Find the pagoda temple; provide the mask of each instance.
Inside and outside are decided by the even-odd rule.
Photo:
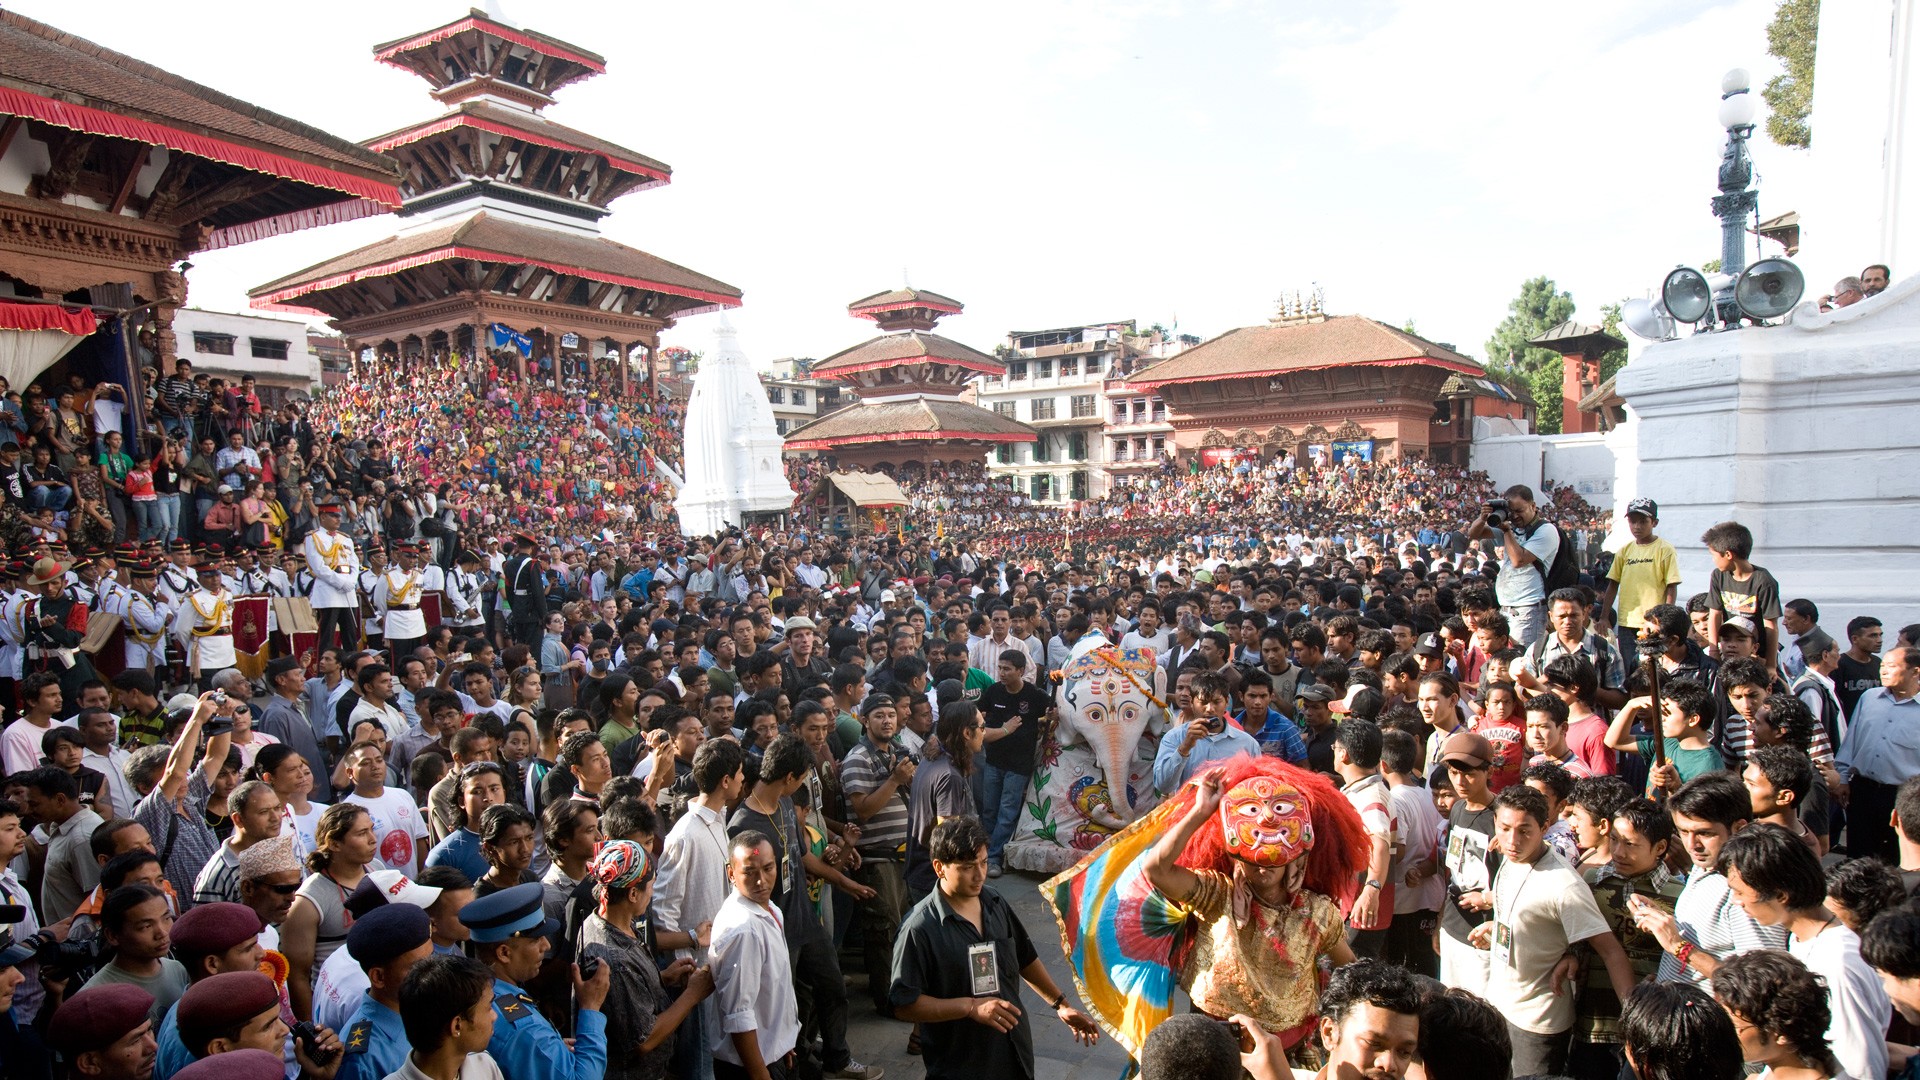
[[[886,333],[811,365],[811,377],[840,381],[859,399],[857,404],[826,415],[788,433],[783,448],[793,452],[815,451],[831,455],[840,465],[894,471],[906,466],[970,459],[981,460],[992,445],[1034,441],[1035,430],[1010,418],[960,399],[974,375],[1000,375],[1006,370],[1003,361],[932,332],[940,318],[962,312],[961,302],[929,291],[904,288],[868,296],[849,305],[849,315],[874,322]]]
[[[400,162],[403,228],[396,235],[258,287],[250,293],[255,307],[315,312],[329,317],[357,359],[369,345],[383,358],[512,348],[522,375],[531,356],[615,362],[623,390],[632,358],[643,355],[650,378],[660,332],[681,316],[740,305],[739,288],[599,235],[614,198],[670,182],[670,167],[645,155],[553,122],[540,115],[561,88],[606,70],[602,56],[476,10],[446,25],[375,47],[375,59],[421,77],[448,112],[366,143]]]

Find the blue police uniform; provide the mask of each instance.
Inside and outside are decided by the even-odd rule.
[[[496,977],[493,1004],[496,1025],[487,1050],[507,1080],[602,1080],[607,1066],[606,1019],[601,1011],[582,1009],[576,1015],[574,1048],[569,1049],[562,1037],[520,987]],[[477,899],[462,909],[459,917],[470,930],[473,941],[484,946],[518,936],[551,936],[560,925],[544,915],[544,887],[537,883],[526,883]]]
[[[184,1045],[179,1034],[176,1003],[168,1008],[162,1023],[155,1033],[157,1046],[155,1063],[152,1080],[167,1080],[197,1059]]]
[[[339,1035],[345,1053],[335,1080],[381,1080],[402,1068],[411,1049],[400,1014],[365,994],[343,1030]]]

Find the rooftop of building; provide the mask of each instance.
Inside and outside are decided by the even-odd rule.
[[[1128,380],[1136,387],[1150,389],[1170,384],[1249,378],[1352,365],[1430,365],[1469,375],[1483,375],[1484,369],[1474,360],[1436,343],[1364,316],[1332,316],[1233,329],[1142,370]]]
[[[0,111],[87,133],[149,142],[192,155],[316,186],[398,205],[399,166],[382,154],[49,25],[10,11],[0,11]]]

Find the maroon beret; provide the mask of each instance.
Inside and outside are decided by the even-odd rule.
[[[129,984],[108,984],[81,991],[64,1002],[49,1021],[46,1036],[49,1046],[71,1058],[84,1051],[102,1049],[118,1041],[148,1021],[156,1000],[139,987]]]
[[[201,1058],[173,1074],[173,1080],[285,1080],[285,1067],[281,1057],[268,1051],[248,1048]]]
[[[175,920],[171,933],[172,946],[179,952],[205,956],[224,953],[257,936],[261,929],[261,921],[254,910],[242,904],[230,902],[216,902],[194,906]]]
[[[279,994],[271,978],[257,971],[220,973],[194,983],[180,998],[175,1010],[181,1041],[190,1052],[203,1055],[208,1040],[279,1006]]]

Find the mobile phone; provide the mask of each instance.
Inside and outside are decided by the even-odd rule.
[[[1233,1020],[1219,1020],[1218,1022],[1224,1026],[1235,1039],[1241,1053],[1251,1053],[1256,1047],[1252,1036],[1241,1023]]]

